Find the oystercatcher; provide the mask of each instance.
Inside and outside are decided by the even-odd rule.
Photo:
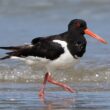
[[[45,94],[44,93],[45,86],[47,81],[51,83],[62,87],[66,90],[70,92],[74,92],[75,90],[65,84],[56,81],[52,78],[51,73],[49,70],[49,68],[54,68],[54,67],[59,69],[61,66],[61,68],[63,67],[65,68],[70,66],[76,60],[81,57],[82,57],[86,50],[86,46],[87,42],[84,36],[84,34],[86,34],[96,39],[105,44],[107,43],[104,39],[99,36],[95,34],[89,29],[88,30],[87,25],[85,21],[80,19],[73,19],[68,25],[68,30],[65,32],[60,34],[44,37],[39,37],[32,40],[31,44],[27,45],[15,46],[4,47],[0,47],[2,49],[10,50],[10,52],[6,53],[8,55],[0,59],[2,60],[6,59],[11,58],[14,56],[18,57],[22,57],[22,58],[30,56],[35,56],[38,60],[36,61],[44,63],[42,61],[47,62],[43,64],[45,65],[43,66],[47,68],[47,69],[46,73],[44,77],[43,85],[40,91],[39,92],[39,96],[42,98],[44,98]]]

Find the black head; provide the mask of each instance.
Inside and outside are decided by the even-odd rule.
[[[85,21],[80,19],[75,19],[71,21],[68,25],[68,31],[78,31],[78,33],[83,34],[84,34],[84,31],[87,27],[87,25]]]
[[[91,30],[87,28],[87,25],[85,21],[81,19],[75,19],[71,21],[68,25],[68,32],[76,33],[81,35],[86,34],[94,38],[95,38],[101,42],[107,44],[107,42],[102,38],[96,34],[91,31]]]
[[[69,37],[68,40],[68,48],[70,52],[73,56],[74,58],[81,57],[82,57],[86,50],[86,46],[87,42],[83,35],[84,35],[84,31],[87,27],[86,22],[83,20],[79,19],[75,19],[71,21],[68,26]]]
[[[80,19],[75,19],[71,21],[68,25],[68,30],[70,38],[68,40],[69,44],[68,42],[68,48],[72,55],[75,56],[82,57],[86,50],[86,42],[87,44],[85,37],[84,39],[84,34],[88,34],[88,35],[97,39],[103,43],[108,43],[106,41],[97,35],[93,33],[90,29],[87,28],[87,25],[85,21]]]

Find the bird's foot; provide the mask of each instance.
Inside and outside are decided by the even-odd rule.
[[[44,92],[46,83],[47,81],[51,83],[59,86],[62,87],[67,91],[72,93],[76,92],[74,89],[67,85],[60,82],[55,81],[52,77],[51,74],[52,73],[47,72],[45,75],[42,88],[41,89],[39,92],[39,96],[41,100],[44,100],[45,94]]]
[[[44,95],[45,97],[44,90],[45,89],[41,89],[39,92],[39,94],[38,94],[41,100],[44,100]]]
[[[49,73],[47,78],[48,82],[52,83],[53,84],[63,87],[66,91],[73,93],[76,92],[74,89],[67,85],[60,82],[55,81],[51,76],[51,74]]]
[[[76,92],[76,90],[65,84],[62,84],[62,87],[67,91],[72,93]]]

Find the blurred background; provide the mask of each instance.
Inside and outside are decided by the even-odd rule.
[[[74,19],[84,19],[87,23],[88,27],[93,31],[108,41],[107,45],[102,44],[96,40],[85,35],[88,42],[87,49],[86,53],[76,65],[73,65],[73,69],[68,71],[67,73],[62,71],[58,73],[54,71],[52,75],[54,75],[56,80],[68,83],[70,83],[71,87],[75,88],[78,92],[71,94],[66,92],[60,87],[49,84],[47,84],[46,89],[46,97],[44,103],[41,103],[37,94],[40,89],[43,80],[44,74],[36,68],[36,62],[29,66],[26,62],[15,60],[9,60],[11,59],[0,61],[0,110],[74,110],[106,110],[110,110],[110,94],[110,0],[0,0],[0,46],[21,45],[25,43],[30,43],[32,39],[36,37],[52,35],[61,33],[67,30],[67,26],[70,21]],[[0,57],[4,56],[6,51],[0,49]]]
[[[26,43],[30,43],[33,38],[41,36],[45,36],[57,34],[61,33],[67,30],[67,26],[70,21],[77,18],[86,20],[87,23],[89,28],[102,37],[108,41],[107,45],[102,44],[96,40],[89,37],[85,35],[86,38],[88,42],[87,49],[86,53],[79,63],[76,69],[78,68],[77,72],[79,73],[77,80],[82,76],[87,80],[91,80],[91,76],[93,81],[94,80],[102,80],[106,81],[110,80],[110,68],[109,70],[110,62],[109,56],[110,54],[110,43],[109,45],[110,37],[110,0],[0,0],[0,46],[19,45]],[[32,72],[34,76],[35,70],[29,68],[26,64],[22,64],[17,61],[5,60],[7,61],[0,61],[0,79],[6,79],[6,80],[10,78],[15,79],[19,76],[25,75],[29,74],[29,78],[33,78],[35,76],[31,77],[30,76]],[[1,50],[0,49],[0,54],[1,58],[3,56],[5,51]],[[10,73],[12,73],[12,78],[10,74]],[[20,69],[20,65],[22,66]]]

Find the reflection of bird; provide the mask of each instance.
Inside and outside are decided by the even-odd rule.
[[[47,81],[54,84],[58,85],[62,87],[66,90],[70,92],[74,92],[74,89],[73,89],[65,84],[56,81],[51,77],[51,73],[48,71],[50,66],[51,67],[55,68],[54,67],[59,68],[64,66],[65,69],[66,65],[68,67],[76,60],[80,57],[82,57],[86,50],[86,45],[87,43],[85,37],[84,39],[84,34],[87,34],[97,39],[103,43],[107,43],[106,41],[97,35],[92,32],[88,29],[85,21],[80,19],[75,19],[71,21],[68,26],[68,30],[66,32],[56,35],[54,35],[46,37],[40,37],[33,39],[31,44],[29,45],[16,46],[4,47],[0,47],[2,49],[12,50],[10,51],[12,52],[5,53],[8,55],[0,59],[2,60],[5,59],[13,57],[11,56],[21,57],[34,56],[38,59],[40,59],[37,61],[42,61],[43,63],[43,60],[47,61],[47,63],[45,65],[48,69],[46,74],[45,75],[43,85],[39,93],[40,98],[41,97],[44,97],[44,92],[45,86]]]

